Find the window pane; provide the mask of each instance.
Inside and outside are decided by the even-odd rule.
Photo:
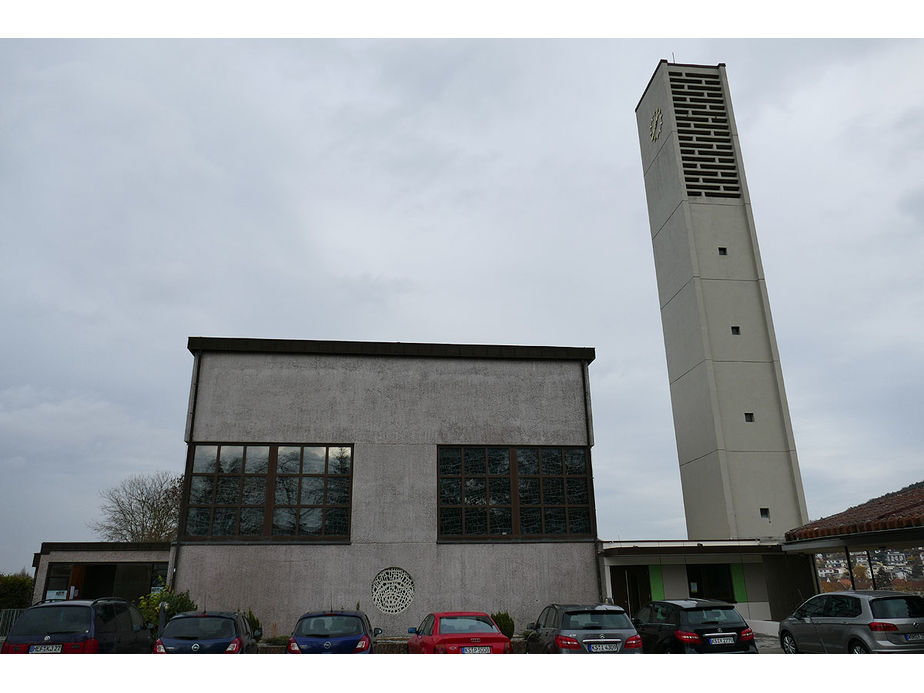
[[[540,482],[539,478],[520,477],[519,480],[519,500],[521,504],[528,505],[540,505]]]
[[[241,473],[243,466],[243,458],[244,450],[243,446],[221,446],[220,452],[219,471],[223,473]]]
[[[245,505],[263,505],[266,501],[266,478],[262,476],[257,476],[253,477],[245,477],[243,485],[243,494],[242,503]]]
[[[325,474],[325,458],[326,448],[322,447],[305,447],[303,451],[302,474]]]
[[[210,517],[210,508],[190,508],[187,517],[187,524],[186,531],[189,536],[207,536],[209,531]]]
[[[277,469],[277,474],[299,474],[300,447],[285,447],[281,446],[278,448]]]
[[[520,513],[520,530],[523,535],[537,535],[542,533],[542,517],[540,508],[521,508]]]
[[[264,512],[264,508],[245,508],[241,512],[240,527],[239,534],[247,536],[262,535]]]
[[[237,515],[237,510],[230,508],[216,508],[214,511],[212,526],[212,536],[231,536],[235,534]]]
[[[541,453],[542,465],[542,473],[545,475],[562,475],[562,457],[560,448],[543,448]]]
[[[277,505],[298,505],[298,483],[299,477],[295,476],[284,476],[282,477],[276,477],[274,498]]]
[[[300,510],[299,521],[299,534],[320,535],[322,532],[322,518],[323,512],[322,508],[309,508]]]
[[[546,477],[542,479],[543,497],[544,504],[554,504],[559,505],[564,504],[564,486],[562,478],[554,478]]]
[[[545,508],[545,534],[562,534],[567,533],[565,508]]]
[[[351,448],[344,446],[329,448],[328,474],[351,474],[352,453]]]
[[[568,531],[573,534],[588,534],[591,532],[589,508],[568,508],[568,520],[569,522]]]
[[[509,505],[511,502],[511,492],[510,488],[511,484],[509,477],[503,478],[495,478],[489,479],[489,504],[494,505]]]
[[[586,474],[586,467],[585,450],[581,449],[567,449],[565,452],[565,463],[566,473],[571,475]]]
[[[296,531],[296,508],[278,508],[274,510],[273,516],[272,531],[273,535],[295,535]]]
[[[485,464],[485,448],[466,448],[464,452],[464,473],[466,476],[473,475],[484,475],[486,467]]]
[[[455,478],[445,478],[440,480],[439,484],[440,492],[440,504],[457,505],[462,503],[462,494],[461,479]]]
[[[443,535],[458,535],[462,533],[462,508],[444,508],[439,511],[439,532]]]
[[[493,535],[508,535],[512,533],[512,514],[510,508],[491,508],[489,512],[490,526],[490,533]]]
[[[191,482],[189,504],[210,504],[212,501],[213,485],[213,477],[207,476],[193,476]]]
[[[349,532],[349,510],[344,508],[327,508],[325,512],[325,535],[332,536],[346,536]]]
[[[567,502],[570,504],[585,504],[589,502],[587,482],[587,478],[569,478],[566,480],[567,488]]]
[[[339,478],[327,478],[327,498],[326,503],[330,505],[345,505],[350,503],[350,480]]]
[[[301,498],[301,505],[323,505],[324,477],[305,477],[302,479]],[[320,518],[318,524],[320,528]]]
[[[492,475],[505,475],[509,474],[510,465],[509,464],[509,452],[507,448],[489,448],[487,452],[488,458],[488,473]]]
[[[517,450],[518,473],[521,475],[539,475],[539,458],[537,449],[521,448]]]
[[[248,446],[246,449],[246,460],[245,473],[250,474],[266,474],[268,470],[269,446]]]
[[[465,508],[465,535],[482,535],[487,534],[487,510],[479,508]]]
[[[487,502],[485,478],[469,478],[465,480],[465,505],[483,505]]]
[[[454,475],[459,475],[461,472],[461,448],[441,448],[439,452],[439,476]]]
[[[197,445],[194,453],[193,468],[193,472],[204,473],[210,473],[215,471],[217,463],[217,454],[218,448],[214,445]]]
[[[221,505],[238,505],[240,497],[241,478],[236,476],[232,477],[224,477],[220,476],[218,480],[215,503]]]

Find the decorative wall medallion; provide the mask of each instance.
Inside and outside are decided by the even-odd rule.
[[[663,125],[663,115],[661,109],[657,108],[651,116],[649,129],[651,141],[653,142],[657,141],[661,133]]]
[[[414,595],[414,581],[408,572],[400,568],[390,567],[379,572],[372,581],[371,588],[373,602],[380,611],[387,614],[397,614],[402,612],[412,603]]]

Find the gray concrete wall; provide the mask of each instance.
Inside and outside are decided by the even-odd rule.
[[[308,610],[362,607],[374,625],[393,635],[406,634],[409,627],[416,627],[427,613],[446,610],[509,611],[518,632],[535,619],[546,604],[557,601],[595,602],[598,598],[594,543],[480,544],[468,545],[427,542],[356,542],[348,546],[271,545],[249,546],[181,546],[176,588],[188,591],[200,607],[252,610],[261,620],[266,636],[289,634],[299,616]],[[405,569],[415,581],[415,595],[409,607],[398,615],[386,615],[374,606],[370,583],[380,571],[391,566]]]

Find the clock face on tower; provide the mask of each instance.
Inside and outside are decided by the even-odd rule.
[[[649,130],[651,142],[656,142],[661,133],[663,124],[663,115],[661,109],[657,108],[651,116]]]

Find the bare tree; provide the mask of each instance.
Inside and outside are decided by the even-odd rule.
[[[134,476],[126,479],[116,487],[100,492],[103,502],[100,508],[102,520],[88,524],[90,528],[109,541],[140,542],[168,542],[176,538],[180,499],[183,485],[183,476],[173,476],[167,472],[162,471],[151,474]]]

